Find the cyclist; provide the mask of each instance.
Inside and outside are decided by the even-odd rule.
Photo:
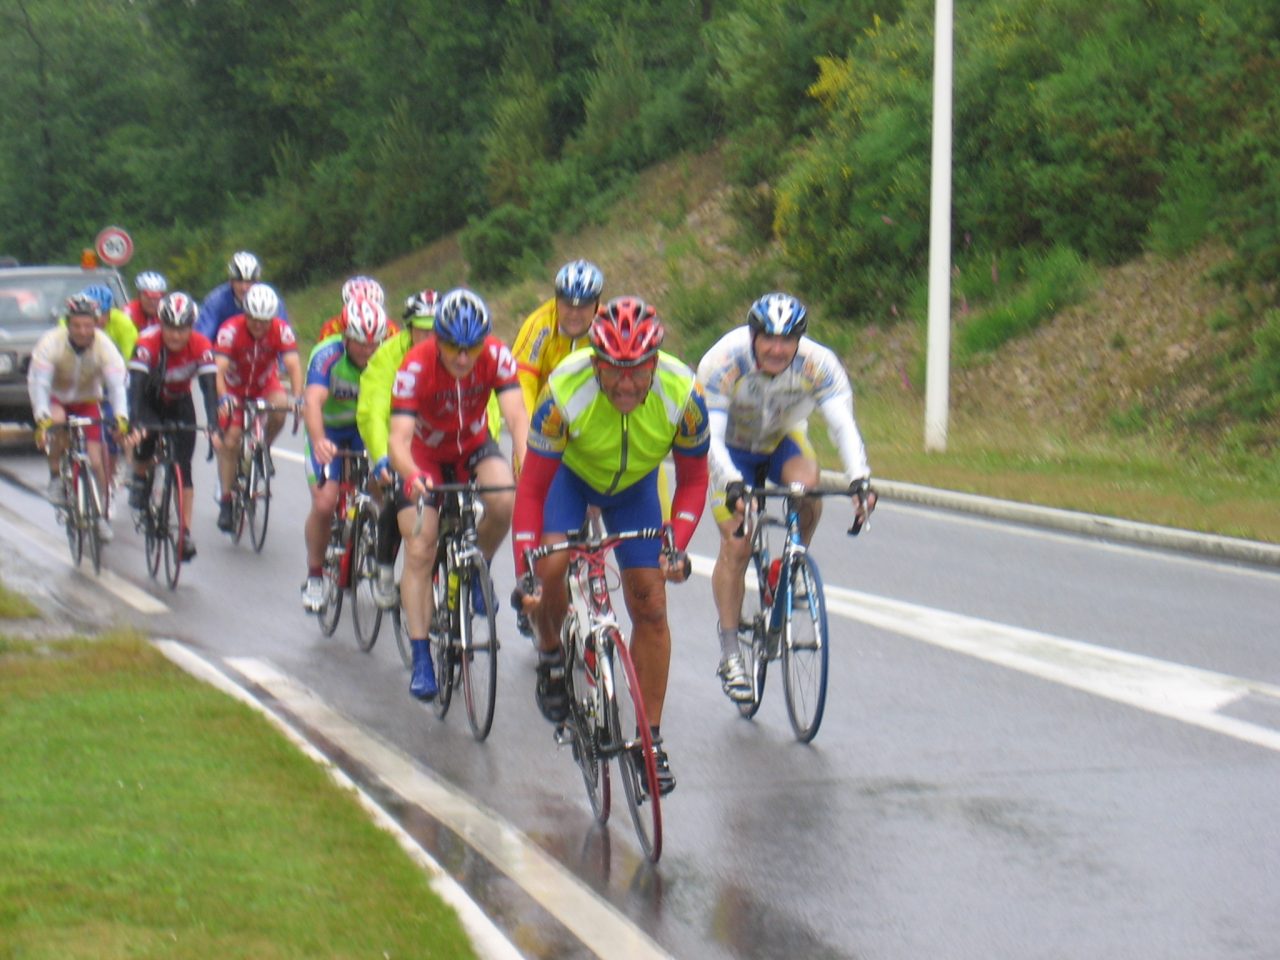
[[[555,276],[555,295],[542,304],[526,318],[517,334],[511,349],[518,366],[518,376],[525,405],[531,416],[548,377],[557,364],[574,350],[589,346],[588,331],[597,311],[604,281],[603,274],[594,263],[580,259],[565,263]]]
[[[514,360],[503,341],[492,335],[489,311],[481,297],[463,287],[446,293],[437,307],[433,336],[410,350],[395,377],[389,443],[391,464],[405,481],[397,494],[398,519],[405,546],[405,564],[401,583],[402,601],[412,652],[411,696],[428,701],[436,695],[436,682],[427,639],[433,601],[430,580],[437,549],[440,497],[430,489],[445,481],[462,482],[474,476],[481,486],[508,486],[525,453],[529,423],[519,393]],[[484,515],[478,526],[478,544],[485,558],[490,560],[509,529],[514,495],[508,492],[483,494]],[[501,410],[512,434],[512,465],[508,465],[489,429],[487,409],[490,392],[497,392]],[[486,612],[478,579],[473,581],[475,611]],[[426,508],[419,517],[415,508],[419,496],[426,496]]]
[[[720,533],[720,546],[712,577],[721,652],[718,674],[725,694],[735,701],[750,701],[753,689],[738,649],[737,632],[744,592],[744,574],[750,558],[750,540],[737,534],[743,521],[743,483],[801,483],[810,488],[817,487],[821,471],[807,436],[807,417],[816,408],[822,412],[844,467],[855,509],[863,521],[874,507],[875,495],[870,493],[864,507],[855,493],[870,474],[865,448],[854,418],[852,386],[835,352],[805,336],[808,321],[806,307],[790,294],[775,292],[760,297],[749,309],[746,324],[727,333],[706,353],[698,365],[698,379],[706,392],[711,425],[712,508]],[[802,538],[808,545],[821,513],[821,500],[804,500],[800,516]]]
[[[245,300],[248,290],[255,284],[261,281],[261,266],[257,256],[245,250],[234,253],[227,265],[228,281],[214,288],[205,298],[199,309],[196,331],[200,333],[216,344],[218,334],[222,326],[233,317],[245,312]],[[289,316],[281,300],[278,305],[277,316],[287,322]]]
[[[176,292],[163,297],[157,310],[158,324],[149,326],[139,339],[127,368],[133,373],[129,383],[129,406],[135,422],[166,423],[197,427],[196,412],[192,394],[192,381],[198,381],[203,395],[206,423],[211,429],[217,422],[216,364],[212,344],[202,335],[193,331],[198,311],[195,302],[187,293]],[[183,562],[188,562],[196,557],[196,548],[190,531],[194,504],[192,464],[196,442],[195,431],[178,431],[172,438],[175,466],[182,481]],[[149,494],[147,468],[154,454],[156,437],[135,433],[134,474],[130,492],[130,507],[144,511]]]
[[[388,452],[388,439],[393,386],[396,375],[410,349],[428,339],[433,329],[439,295],[434,289],[425,289],[408,297],[402,317],[407,329],[387,338],[370,359],[362,375],[356,415],[358,428],[371,462],[371,476],[385,487],[391,483],[391,470]],[[394,577],[394,560],[401,542],[396,507],[393,498],[381,510],[379,525],[379,574],[374,587],[375,602],[384,609],[392,609],[398,604],[399,596]]]
[[[168,289],[167,281],[162,274],[154,271],[144,271],[135,277],[135,287],[139,295],[127,304],[125,311],[134,324],[139,333],[149,327],[161,322],[158,316],[159,306]]]
[[[385,292],[380,283],[372,277],[357,274],[345,281],[341,289],[341,300],[344,308],[353,299],[358,296],[372,301],[385,308]],[[347,325],[344,311],[340,310],[337,314],[327,320],[322,326],[318,335],[317,342],[343,334]],[[388,329],[391,334],[398,332],[396,324],[388,318]]]
[[[105,389],[116,410],[115,426],[121,437],[128,433],[128,400],[125,388],[125,365],[118,349],[97,325],[99,307],[97,302],[84,294],[76,294],[67,300],[65,322],[42,334],[33,349],[28,374],[28,389],[36,428],[36,446],[47,446],[50,477],[47,493],[49,501],[60,506],[64,501],[64,492],[59,474],[59,460],[68,443],[64,430],[49,434],[49,428],[56,423],[65,423],[68,415],[101,419],[99,403]],[[85,429],[89,459],[100,489],[106,489],[101,426],[95,424]],[[104,515],[100,520],[99,536],[104,543],[112,539],[111,530]]]
[[[637,297],[619,297],[600,309],[590,329],[591,348],[573,352],[553,371],[541,395],[530,432],[530,448],[517,491],[513,538],[517,576],[525,575],[524,551],[539,544],[559,541],[582,526],[588,505],[599,507],[606,526],[614,531],[663,525],[656,476],[667,453],[675,454],[676,476],[672,528],[677,551],[685,551],[703,511],[707,488],[708,423],[706,406],[692,370],[675,357],[659,350],[666,332],[653,307]],[[665,582],[685,579],[683,557],[667,558],[655,540],[623,542],[616,550],[627,608],[633,624],[632,648],[641,693],[655,743],[660,790],[664,795],[674,789],[675,779],[661,741],[660,726],[670,661],[671,637],[667,620]],[[542,714],[553,723],[563,723],[568,711],[560,630],[568,605],[564,579],[569,557],[562,552],[541,560],[533,593],[519,598],[537,626],[539,653],[536,699]]]
[[[221,498],[218,529],[232,533],[232,492],[240,450],[242,426],[237,415],[240,405],[247,399],[266,399],[273,407],[282,408],[289,402],[278,375],[278,361],[282,363],[289,378],[295,409],[302,403],[303,373],[293,330],[279,314],[279,297],[267,284],[252,284],[244,296],[245,312],[232,317],[219,330],[215,348],[221,436],[215,435],[214,444],[218,452]],[[284,425],[285,412],[277,408],[267,416],[266,444],[268,451]]]
[[[308,573],[302,588],[304,609],[309,613],[318,613],[324,599],[322,572],[331,523],[338,499],[341,464],[335,457],[339,450],[361,451],[365,449],[356,426],[356,409],[362,374],[374,352],[387,336],[387,318],[384,308],[374,300],[355,295],[342,310],[347,323],[343,334],[318,342],[309,359],[303,407],[303,419],[307,432],[305,459],[312,507],[304,526]]]

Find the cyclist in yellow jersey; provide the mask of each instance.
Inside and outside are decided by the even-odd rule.
[[[580,259],[564,264],[555,277],[555,296],[545,302],[526,318],[513,342],[512,353],[517,363],[517,373],[526,408],[532,414],[542,389],[555,366],[574,350],[589,346],[588,330],[597,311],[604,281],[602,273],[594,263]]]
[[[635,296],[613,299],[599,311],[590,331],[592,347],[570,354],[550,375],[532,421],[526,462],[518,484],[513,522],[517,575],[526,574],[524,552],[540,543],[559,542],[582,525],[588,506],[597,506],[608,529],[619,531],[661,525],[656,476],[666,455],[674,454],[677,481],[671,526],[677,551],[686,549],[703,510],[708,478],[709,429],[706,406],[692,370],[676,358],[659,350],[665,332],[653,308]],[[637,540],[621,544],[615,554],[622,571],[622,589],[633,626],[632,647],[638,682],[655,743],[660,792],[669,793],[676,783],[661,743],[660,726],[671,653],[671,635],[666,612],[666,582],[685,579],[684,559],[668,560],[655,541]],[[536,695],[540,710],[553,723],[564,722],[568,707],[564,676],[564,656],[558,637],[569,604],[564,580],[568,556],[559,552],[540,561],[529,594],[519,586],[512,605],[526,609],[536,621],[540,654]]]

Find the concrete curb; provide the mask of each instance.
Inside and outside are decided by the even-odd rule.
[[[1215,558],[1275,567],[1280,567],[1280,545],[1257,541],[1215,535],[1168,527],[933,488],[897,481],[874,478],[873,485],[879,494],[891,500],[971,513],[997,519],[1029,524],[1109,540],[1202,555]],[[839,485],[843,483],[843,474],[823,470],[823,480]]]

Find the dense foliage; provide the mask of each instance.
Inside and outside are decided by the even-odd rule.
[[[744,230],[774,250],[804,296],[857,323],[900,315],[916,303],[927,256],[933,0],[219,0],[87,0],[72,7],[54,0],[12,0],[0,9],[0,71],[7,109],[0,116],[0,252],[33,261],[71,257],[106,222],[125,224],[138,240],[139,260],[200,291],[217,280],[228,250],[244,246],[261,253],[274,280],[288,287],[381,262],[460,227],[473,277],[499,281],[546,257],[552,233],[591,222],[646,164],[715,142],[727,144]],[[954,225],[958,293],[972,303],[988,298],[1009,316],[990,327],[1015,332],[1081,285],[1078,265],[1117,262],[1146,249],[1175,253],[1217,235],[1237,251],[1229,280],[1258,285],[1255,409],[1275,409],[1272,331],[1280,253],[1280,7],[1272,0],[976,0],[956,10]],[[1040,290],[1004,304],[985,278],[999,274]]]

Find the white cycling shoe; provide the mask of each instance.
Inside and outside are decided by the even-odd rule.
[[[735,702],[751,702],[753,695],[753,689],[751,680],[746,671],[742,655],[735,654],[723,659],[717,671],[722,683],[722,688],[727,697]]]

